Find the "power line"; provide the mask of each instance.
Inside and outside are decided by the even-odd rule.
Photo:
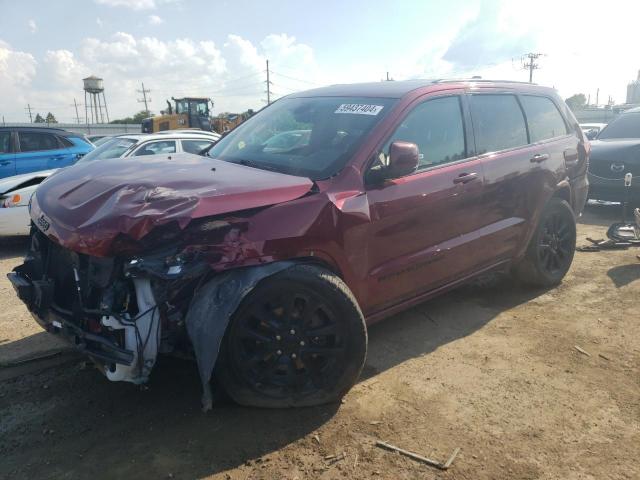
[[[142,93],[143,97],[142,99],[137,99],[138,104],[139,103],[144,103],[146,115],[149,116],[150,114],[147,102],[151,102],[151,98],[150,97],[147,101],[147,97],[146,94],[151,92],[151,90],[147,89],[145,89],[144,84],[145,83],[141,82],[142,88],[141,90],[137,90],[138,93]]]
[[[257,71],[251,74],[226,80],[226,82],[234,82],[240,80],[246,79],[247,78],[254,77],[261,74]]]
[[[261,85],[265,82],[263,81],[258,81],[252,83],[239,86],[234,86],[230,88],[225,88],[218,90],[211,91],[210,93],[215,94],[224,94],[228,92],[234,92],[248,88],[256,86]]]
[[[271,73],[288,79],[312,85],[320,85],[319,83],[301,79],[290,76],[273,71],[271,71]]]
[[[527,68],[529,71],[529,83],[534,83],[532,82],[533,74],[533,70],[540,68],[539,64],[535,62],[538,58],[544,55],[543,53],[533,53],[531,52],[523,56],[522,61],[523,63],[522,68],[526,70]],[[528,58],[529,62],[527,64],[524,60]]]

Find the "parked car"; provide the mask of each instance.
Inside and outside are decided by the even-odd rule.
[[[527,84],[483,81],[409,81],[333,86],[294,94],[274,102],[225,136],[203,158],[187,154],[149,156],[137,162],[121,159],[81,163],[46,180],[32,198],[31,215],[34,225],[29,255],[8,277],[36,320],[49,331],[67,337],[95,361],[110,380],[146,382],[159,352],[185,352],[196,357],[203,386],[205,407],[210,406],[209,380],[213,376],[239,404],[278,407],[314,405],[339,399],[357,380],[367,353],[367,326],[489,271],[505,271],[530,284],[548,288],[560,283],[572,263],[576,237],[575,219],[582,211],[588,188],[586,178],[589,144],[572,114],[553,89]],[[309,140],[287,151],[268,151],[269,140],[291,130],[309,130]]]
[[[198,154],[213,145],[221,136],[214,132],[195,132],[167,131],[154,134],[126,134],[115,136],[103,143],[82,159],[82,163],[90,162],[97,159],[101,159],[160,154],[160,153],[169,154],[184,152]]]
[[[88,135],[87,138],[92,144],[96,147],[102,144],[116,136],[121,134],[103,134],[99,135]]]
[[[640,108],[634,108],[624,112],[605,127],[591,144],[592,148],[588,176],[590,185],[589,192],[589,199],[621,202],[625,200],[625,192],[624,179],[626,174],[631,173],[634,178],[630,190],[630,202],[640,204]]]
[[[587,139],[591,140],[596,138],[598,134],[607,124],[605,123],[583,123],[585,124],[580,124],[580,126]]]
[[[56,128],[32,127],[0,127],[0,178],[8,177],[25,173],[64,167],[74,163],[92,150],[93,146],[83,135]]]
[[[28,206],[32,195],[39,184],[56,170],[47,170],[33,173],[12,176],[4,179],[0,179],[0,236],[25,235],[29,235],[31,222],[28,210]]]

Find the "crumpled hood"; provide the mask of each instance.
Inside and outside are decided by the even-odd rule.
[[[118,236],[137,241],[158,226],[174,221],[182,229],[193,219],[271,205],[295,199],[308,192],[314,183],[309,179],[257,169],[186,153],[181,154],[145,156],[130,158],[99,160],[83,163],[58,171],[37,189],[32,201],[31,216],[35,224],[46,234],[64,246],[79,252],[97,256],[106,256],[117,254],[111,247]]]

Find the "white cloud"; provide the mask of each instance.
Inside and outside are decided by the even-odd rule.
[[[150,15],[148,19],[149,24],[152,25],[159,25],[163,23],[164,23],[164,21],[160,16],[156,15]]]
[[[36,67],[37,63],[34,57],[29,53],[15,50],[8,44],[0,40],[0,88],[3,98],[3,108],[1,113],[8,119],[24,120],[23,115],[23,108],[28,102],[25,94],[31,87],[32,82],[36,74]]]
[[[220,46],[212,41],[198,41],[187,38],[178,38],[167,41],[151,36],[138,36],[125,32],[118,32],[105,39],[92,37],[83,39],[75,49],[50,50],[37,59],[25,52],[16,51],[4,44],[0,44],[0,90],[9,101],[13,119],[22,120],[24,105],[29,102],[33,105],[44,105],[55,114],[58,119],[70,121],[75,114],[72,106],[74,97],[79,100],[83,98],[82,78],[93,74],[103,78],[110,117],[115,118],[130,115],[139,109],[136,92],[142,81],[151,91],[151,110],[157,112],[165,107],[165,100],[175,96],[210,96],[215,102],[215,112],[228,111],[243,111],[249,108],[259,109],[265,96],[265,59],[270,58],[274,96],[284,95],[292,91],[310,88],[310,84],[294,80],[303,79],[314,81],[319,70],[311,48],[284,34],[269,35],[257,44],[237,35],[229,35],[224,45]]]
[[[163,4],[179,3],[183,0],[94,0],[95,3],[111,7],[122,7],[140,11],[141,10],[152,10]]]
[[[98,26],[98,27],[102,28],[104,24],[101,18],[99,17],[96,18],[96,23]]]
[[[156,8],[156,4],[155,0],[95,0],[96,4],[104,5],[112,7],[124,7],[129,8],[133,10],[143,10],[152,9]]]
[[[30,19],[27,23],[29,30],[31,33],[35,33],[38,31],[38,27],[34,19]]]

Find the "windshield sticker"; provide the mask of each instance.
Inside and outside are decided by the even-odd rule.
[[[377,115],[384,107],[380,105],[354,104],[341,104],[334,113],[338,114],[339,113],[355,114],[368,115]]]
[[[237,146],[239,151],[240,150],[241,150],[245,148],[246,144],[242,139],[238,144]]]

